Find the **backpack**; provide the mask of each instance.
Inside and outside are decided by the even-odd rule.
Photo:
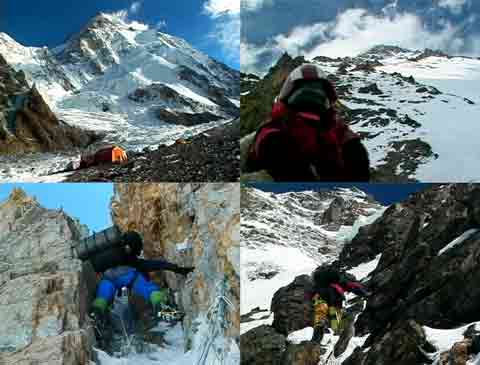
[[[313,273],[313,281],[314,291],[317,292],[324,288],[328,287],[333,283],[338,283],[343,280],[341,279],[345,276],[337,270],[332,268],[329,266],[319,266]]]

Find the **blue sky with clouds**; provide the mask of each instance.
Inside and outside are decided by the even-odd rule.
[[[24,45],[35,46],[56,46],[64,42],[66,38],[77,32],[93,17],[99,12],[111,13],[121,11],[128,11],[128,18],[134,20],[145,23],[153,27],[160,27],[162,31],[185,39],[196,48],[225,63],[230,66],[238,69],[240,60],[239,50],[240,46],[240,0],[186,0],[174,1],[152,0],[84,0],[80,1],[48,0],[44,1],[32,0],[0,0],[0,31],[5,32]]]
[[[112,223],[110,213],[110,202],[113,195],[113,184],[107,183],[90,183],[86,184],[66,183],[56,183],[54,184],[0,184],[0,202],[3,202],[9,195],[14,187],[21,187],[29,196],[35,196],[40,204],[45,208],[54,209],[62,208],[68,215],[79,219],[81,223],[87,225],[91,231],[98,231],[110,226]]]
[[[265,73],[268,69],[285,51],[294,56],[304,55],[308,60],[320,55],[334,57],[354,56],[380,44],[394,45],[412,49],[430,48],[443,50],[451,54],[460,54],[480,57],[480,1],[476,0],[297,0],[241,0],[241,68],[243,72]]]

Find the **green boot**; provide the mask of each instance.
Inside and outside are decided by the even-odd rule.
[[[150,301],[152,305],[153,314],[155,317],[157,316],[159,311],[167,304],[168,298],[167,290],[166,289],[162,289],[162,290],[152,292],[150,296]]]
[[[92,313],[95,319],[96,320],[100,319],[106,316],[108,305],[108,303],[106,299],[102,298],[97,298],[93,301],[92,306]]]

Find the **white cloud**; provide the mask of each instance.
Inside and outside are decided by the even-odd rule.
[[[204,11],[215,21],[214,29],[208,36],[221,46],[225,57],[232,61],[238,61],[240,56],[240,0],[207,0],[204,5]]]
[[[438,5],[440,7],[448,8],[455,14],[459,14],[462,12],[463,8],[467,3],[468,0],[439,0]]]
[[[418,15],[407,13],[395,13],[388,16],[370,14],[366,9],[349,9],[330,22],[325,22],[295,27],[287,33],[279,34],[272,38],[263,45],[241,44],[241,67],[243,72],[253,72],[259,74],[266,72],[271,65],[267,62],[275,62],[282,53],[286,51],[293,56],[303,55],[308,59],[321,55],[332,57],[338,57],[355,56],[379,44],[394,45],[411,49],[422,49],[427,48],[440,49],[453,54],[465,54],[465,50],[471,50],[466,55],[471,55],[480,48],[480,39],[478,35],[465,39],[461,32],[462,28],[476,19],[472,16],[466,19],[464,23],[454,26],[446,20],[440,24],[441,30],[434,32],[428,30]]]
[[[282,51],[270,45],[260,46],[256,46],[242,41],[240,47],[240,57],[241,71],[245,73],[252,73],[262,75],[268,70],[264,69],[259,69],[258,62],[259,58],[264,54],[276,54]]]
[[[241,9],[247,11],[255,11],[259,10],[264,7],[273,5],[273,0],[241,0]]]
[[[231,15],[240,14],[240,0],[207,0],[205,4],[204,3],[204,8],[207,13],[213,17],[217,17],[228,14]]]
[[[132,3],[129,9],[129,14],[136,14],[139,10],[142,4],[141,1],[136,1]]]
[[[276,36],[274,39],[276,46],[286,51],[291,54],[301,54],[303,50],[307,45],[315,40],[320,40],[325,41],[327,38],[326,32],[328,31],[329,27],[329,23],[318,23],[312,25],[295,27],[290,33],[286,35],[282,34]]]
[[[386,17],[371,15],[365,9],[346,10],[338,17],[329,32],[331,40],[320,44],[306,52],[306,57],[314,57],[318,55],[324,55],[334,57],[354,56],[376,45],[382,44],[395,45],[406,48],[417,49],[431,48],[436,49],[447,49],[452,52],[456,52],[464,45],[461,36],[456,37],[458,29],[447,22],[441,31],[435,32],[428,31],[419,17],[409,13],[398,14],[392,17]]]

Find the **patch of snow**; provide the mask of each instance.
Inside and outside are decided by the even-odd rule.
[[[229,98],[230,102],[231,102],[238,107],[240,107],[240,100],[231,98]]]
[[[353,275],[354,275],[357,280],[362,280],[370,275],[370,273],[374,271],[378,265],[379,262],[382,254],[378,254],[373,260],[362,264],[347,271],[349,273]]]
[[[292,332],[287,336],[287,342],[294,344],[299,344],[304,341],[310,341],[312,338],[314,330],[313,327],[306,327],[306,328]]]
[[[467,325],[461,327],[450,329],[437,329],[426,326],[423,326],[426,336],[427,340],[431,343],[436,347],[438,351],[433,356],[434,359],[438,360],[439,356],[442,352],[450,350],[455,343],[460,341],[464,339],[463,333],[464,333],[470,325],[475,325],[477,330],[480,328],[480,322],[474,322]]]
[[[477,229],[470,229],[466,231],[461,235],[452,241],[440,250],[437,255],[438,256],[442,255],[446,251],[451,249],[457,245],[462,243],[467,239],[480,230]]]

